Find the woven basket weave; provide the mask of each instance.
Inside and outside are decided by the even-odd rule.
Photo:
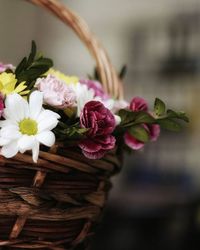
[[[78,148],[63,147],[62,145],[56,145],[48,151],[45,148],[41,148],[39,159],[37,164],[33,164],[31,155],[29,153],[25,154],[17,154],[14,158],[10,159],[0,157],[0,249],[52,249],[56,250],[71,249],[88,249],[89,245],[89,240],[92,235],[101,215],[110,186],[109,177],[119,171],[121,163],[116,150],[107,154],[102,160],[89,160],[82,155]],[[31,2],[48,10],[73,29],[89,50],[94,58],[101,81],[106,92],[117,98],[121,98],[123,94],[122,87],[117,75],[105,51],[88,28],[87,24],[76,14],[64,6],[57,0],[28,0]]]

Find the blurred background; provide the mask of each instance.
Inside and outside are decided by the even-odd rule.
[[[133,96],[142,96],[153,106],[154,98],[158,96],[166,102],[168,106],[187,111],[190,118],[190,124],[180,133],[176,134],[164,132],[156,143],[151,143],[142,151],[126,157],[124,167],[121,174],[113,179],[113,188],[103,221],[94,243],[93,250],[159,250],[200,250],[200,103],[200,0],[125,0],[121,1],[111,0],[94,1],[90,0],[64,0],[63,2],[80,14],[88,23],[107,49],[114,65],[119,71],[125,63],[129,68],[124,82],[126,99],[130,100]],[[55,18],[48,13],[21,0],[0,0],[0,61],[16,64],[25,55],[29,52],[32,40],[36,41],[40,50],[47,56],[54,59],[55,67],[69,75],[85,76],[93,71],[94,63],[84,47],[74,34]]]

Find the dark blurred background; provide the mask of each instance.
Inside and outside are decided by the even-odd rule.
[[[154,98],[157,96],[164,100],[169,106],[186,111],[190,118],[190,123],[181,133],[177,134],[163,132],[158,141],[147,145],[143,151],[125,157],[124,167],[121,174],[113,179],[113,188],[102,224],[99,228],[94,244],[93,250],[200,250],[200,103],[200,0],[125,0],[121,1],[111,0],[94,1],[90,0],[66,0],[62,1],[75,10],[84,18],[106,47],[115,66],[118,70],[125,64],[129,65],[125,83],[125,89],[126,97],[129,101],[133,96],[141,96],[145,98],[153,105]],[[84,47],[74,34],[56,19],[45,12],[21,0],[0,0],[0,28],[1,32],[0,49],[0,61],[17,63],[21,57],[29,51],[30,44],[32,39],[36,41],[40,49],[48,56],[54,59],[55,67],[68,74],[84,76],[92,72],[94,64]]]

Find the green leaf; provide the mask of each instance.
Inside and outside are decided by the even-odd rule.
[[[24,57],[17,67],[15,71],[15,73],[18,79],[18,75],[26,68],[27,64],[27,59],[28,58]]]
[[[161,100],[158,98],[155,99],[154,107],[154,111],[157,116],[160,116],[164,114],[165,112],[166,106],[165,108],[165,103]]]
[[[53,66],[53,61],[51,59],[47,58],[39,58],[39,59],[33,62],[31,66],[33,68],[44,66],[50,67],[49,68]]]
[[[30,66],[33,62],[35,58],[37,50],[36,44],[35,41],[32,41],[31,53],[30,54],[28,59],[27,66]]]
[[[130,130],[128,130],[131,135],[138,140],[142,142],[147,142],[149,141],[149,137],[150,137],[148,132],[144,127],[140,126],[134,126],[130,128],[128,129]]]
[[[141,111],[136,115],[135,122],[136,123],[141,123],[139,124],[144,123],[146,123],[151,124],[155,122],[155,120],[151,115],[146,112],[142,111]]]
[[[124,65],[120,71],[119,76],[120,79],[123,79],[125,76],[127,72],[127,65]]]
[[[128,127],[129,125],[130,124],[135,121],[136,115],[137,115],[136,112],[131,111],[129,110],[121,109],[118,114],[119,115],[121,119],[121,123],[120,126],[124,126]]]
[[[28,86],[27,85],[28,89],[31,89],[36,79],[41,76],[45,73],[53,66],[53,62],[51,59],[42,57],[43,56],[37,57],[36,56],[37,52],[37,48],[35,43],[33,40],[31,51],[29,56],[28,59],[25,57],[20,63],[16,69],[15,73],[18,81],[17,85],[18,84],[23,81],[26,81]]]
[[[157,120],[158,124],[162,127],[161,128],[171,131],[175,132],[179,132],[181,129],[182,128],[180,124],[177,122],[171,119],[167,118],[165,119],[159,119]]]
[[[38,68],[31,68],[23,72],[19,75],[18,80],[20,82],[24,81],[31,82],[39,77],[45,73],[50,68],[47,66],[41,66]]]
[[[184,112],[176,112],[170,109],[168,111],[167,109],[167,114],[168,118],[176,118],[182,120],[186,122],[189,122],[189,119]]]

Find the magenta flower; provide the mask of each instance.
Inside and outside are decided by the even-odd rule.
[[[54,76],[53,75],[49,75],[45,78],[41,78],[37,79],[36,83],[36,87],[42,92],[43,92],[44,100],[45,103],[58,108],[63,109],[68,107],[72,107],[74,106],[76,101],[76,97],[75,93],[71,87],[66,85],[66,84]]]
[[[0,96],[0,119],[3,114],[4,108],[5,108],[4,103],[3,95],[1,93]]]
[[[138,140],[133,136],[130,133],[126,132],[124,136],[124,140],[126,145],[127,145],[134,150],[138,150],[144,147],[145,143]],[[143,124],[144,128],[149,132],[150,137],[150,141],[156,141],[160,134],[160,126],[156,124],[149,125]]]
[[[128,132],[126,132],[124,136],[124,140],[126,145],[127,145],[134,150],[138,150],[144,147],[145,143],[138,140]],[[148,105],[146,101],[142,98],[138,97],[134,97],[130,104],[130,110],[135,111],[144,111],[148,112]],[[140,126],[142,126],[146,129],[149,134],[150,138],[150,141],[156,141],[160,134],[160,126],[157,124],[151,124],[153,125],[148,124],[144,124]]]
[[[6,71],[7,69],[14,70],[14,66],[11,64],[6,64],[0,63],[0,73],[2,73]]]
[[[86,86],[90,89],[93,89],[95,94],[95,97],[99,97],[103,100],[105,100],[109,99],[109,95],[104,91],[101,83],[97,81],[85,79],[81,79],[80,82],[82,84],[88,85]]]
[[[85,156],[86,157],[90,159],[99,159],[103,157],[107,151],[112,149],[115,147],[115,143],[116,141],[114,136],[110,135],[105,135],[107,136],[96,137],[92,139],[86,139],[79,143],[79,147],[81,148],[83,153]]]
[[[88,129],[87,138],[83,140],[79,143],[79,147],[82,149],[83,153],[87,158],[94,159],[98,159],[102,157],[109,150],[113,149],[115,146],[115,138],[111,135],[115,128],[115,120],[114,116],[101,102],[97,101],[91,101],[86,103],[80,116],[80,121],[81,127]]]
[[[151,141],[156,141],[158,138],[160,134],[160,126],[157,124],[153,124],[149,126],[150,135]]]
[[[130,104],[130,110],[135,111],[147,111],[148,109],[148,105],[146,101],[147,100],[142,99],[144,98],[138,97],[134,97],[136,98],[133,98]]]

